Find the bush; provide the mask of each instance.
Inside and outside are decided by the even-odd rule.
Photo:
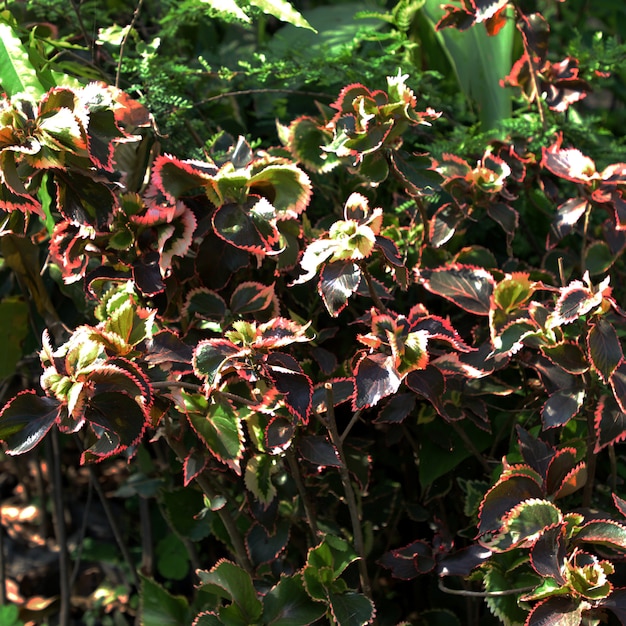
[[[3,20],[0,197],[5,282],[2,314],[20,321],[20,336],[7,336],[11,368],[26,354],[28,322],[41,331],[39,387],[22,389],[18,377],[7,378],[14,394],[0,412],[0,435],[8,455],[23,455],[50,437],[56,472],[69,457],[95,471],[120,456],[129,462],[129,475],[116,493],[147,530],[158,529],[154,546],[133,528],[122,529],[102,497],[125,563],[127,603],[115,596],[117,620],[133,614],[136,593],[141,624],[428,624],[626,624],[623,560],[626,543],[626,501],[617,495],[625,474],[618,446],[626,434],[626,366],[620,341],[624,331],[625,164],[610,119],[596,103],[584,110],[594,84],[606,80],[608,97],[620,102],[620,78],[607,75],[624,52],[615,38],[591,37],[588,23],[564,55],[561,40],[573,8],[512,6],[505,1],[448,6],[437,16],[435,3],[400,1],[391,10],[363,13],[364,29],[355,31],[351,3],[299,13],[286,2],[252,2],[219,15],[243,21],[257,19],[256,6],[293,25],[277,30],[269,17],[240,57],[246,83],[233,90],[222,81],[238,72],[197,55],[199,65],[161,63],[161,44],[174,60],[211,30],[225,59],[241,27],[205,21],[203,3],[191,2],[140,18],[140,4],[126,29],[102,29],[98,41],[106,72],[95,78],[68,62],[71,35],[37,23],[26,38],[7,12]],[[311,24],[322,31],[321,44],[289,60],[285,50]],[[70,577],[61,527],[61,624],[70,620]],[[294,81],[280,101],[265,80],[273,73]],[[351,16],[337,43],[328,17]],[[253,115],[233,103],[236,92],[255,103]],[[9,270],[33,308],[14,296]],[[400,59],[412,74],[388,67]],[[291,116],[270,130],[268,119]],[[367,76],[353,80],[367,59]],[[354,63],[336,68],[347,54]]]

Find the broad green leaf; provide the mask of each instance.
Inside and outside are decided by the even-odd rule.
[[[585,255],[584,264],[585,268],[592,276],[602,274],[610,268],[617,258],[611,251],[608,245],[602,241],[597,241],[589,245],[585,251]]]
[[[246,487],[263,505],[268,506],[276,496],[277,490],[271,479],[276,470],[275,461],[270,455],[264,454],[259,454],[250,458],[246,464],[244,478]]]
[[[293,25],[288,25],[280,29],[268,44],[268,50],[277,57],[293,58],[294,50],[306,51],[308,55],[334,55],[339,53],[347,46],[356,46],[373,31],[380,30],[384,25],[381,20],[373,19],[355,19],[355,14],[364,9],[363,3],[349,2],[315,7],[310,10],[303,12],[303,16],[311,26],[311,30],[304,30]]]
[[[464,31],[448,27],[434,33],[456,74],[460,85],[467,98],[476,103],[482,127],[486,130],[496,128],[500,122],[511,115],[511,96],[509,91],[501,87],[499,81],[511,71],[513,42],[515,31],[514,21],[511,15],[506,24],[496,36],[489,36],[483,24],[478,24]],[[423,10],[433,28],[443,14],[440,0],[426,0]]]
[[[187,601],[183,596],[174,596],[153,580],[140,574],[141,582],[140,603],[141,625],[146,626],[188,626],[191,618]]]
[[[375,613],[374,607],[371,601],[367,597],[362,594],[354,592],[349,592],[342,594],[331,593],[329,597],[331,610],[338,626],[363,626],[369,624]]]
[[[19,94],[25,94],[36,101],[47,91],[43,86],[31,61],[27,50],[8,23],[0,23],[0,82],[2,89],[10,97]]]
[[[243,623],[252,624],[258,623],[263,607],[258,597],[249,574],[240,567],[229,561],[223,560],[209,571],[199,570],[197,573],[200,579],[199,589],[215,594],[234,604],[242,617],[249,621]]]
[[[194,489],[180,487],[162,492],[163,509],[171,526],[178,535],[196,542],[202,540],[211,532],[206,520],[199,516],[204,506],[204,501],[201,493]]]
[[[189,560],[185,546],[179,537],[175,533],[170,533],[161,538],[157,543],[155,550],[156,556],[156,562],[158,573],[166,579],[175,580],[183,580],[189,571]]]
[[[358,558],[353,548],[344,540],[333,535],[326,535],[320,544],[309,551],[306,565],[303,571],[303,576],[307,592],[313,599],[322,600],[326,599],[330,591],[337,591],[338,587],[343,587],[342,582],[337,580],[343,571]]]
[[[282,520],[276,526],[275,531],[270,533],[265,527],[257,523],[253,524],[249,530],[245,538],[246,548],[252,562],[257,565],[273,562],[285,548],[289,539],[290,533],[290,522],[286,520]]]
[[[250,4],[259,8],[265,13],[271,15],[280,20],[288,23],[300,28],[305,28],[317,32],[297,10],[292,5],[292,3],[286,0],[249,0]]]
[[[241,473],[240,463],[243,453],[244,446],[243,441],[243,434],[240,418],[230,406],[224,403],[210,404],[205,415],[194,412],[189,412],[189,419],[194,429],[205,443],[212,454],[219,460],[233,469],[237,474]]]
[[[248,23],[251,21],[247,14],[240,8],[235,0],[200,0],[201,3],[206,5],[212,9],[218,16],[222,14],[231,16],[241,21]]]
[[[262,623],[268,626],[306,626],[321,618],[327,612],[325,603],[313,601],[305,591],[301,576],[297,574],[291,577],[283,577],[276,586],[267,593],[263,600],[264,609],[262,619]]]

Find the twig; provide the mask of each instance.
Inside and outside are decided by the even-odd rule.
[[[116,541],[124,559],[129,567],[134,584],[139,590],[140,586],[140,581],[133,561],[127,546],[123,539],[122,534],[109,502],[99,482],[92,465],[87,465],[91,480],[100,500],[113,533]]]
[[[445,586],[442,578],[439,578],[438,583],[439,589],[445,593],[453,595],[482,598],[497,597],[515,595],[532,591],[537,586],[533,586],[489,592],[484,592],[452,589]]]
[[[145,576],[152,576],[154,571],[154,553],[152,533],[152,526],[150,516],[150,510],[149,499],[139,496],[139,508],[141,531],[142,555],[142,560],[140,570]]]
[[[88,522],[88,516],[91,506],[93,494],[93,481],[90,480],[88,487],[88,491],[81,528],[79,535],[79,539],[76,553],[74,559],[74,565],[70,580],[70,588],[73,588],[78,576],[79,572],[84,541],[86,535]]]
[[[350,421],[342,433],[340,437],[342,444],[348,435],[352,428],[360,418],[361,414],[361,410],[359,408],[353,415]]]
[[[70,0],[71,5],[74,12],[76,16],[80,30],[82,34],[86,44],[90,50],[92,58],[91,61],[93,65],[95,58],[95,50],[94,43],[93,39],[89,36],[88,32],[81,15],[80,8],[76,0]]]
[[[130,22],[126,31],[122,39],[120,46],[119,58],[117,67],[116,72],[115,83],[115,87],[119,89],[119,84],[121,71],[121,67],[125,50],[125,47],[129,36],[138,18],[140,10],[143,4],[143,0],[138,0],[138,2]]]
[[[448,423],[450,423],[455,432],[467,447],[467,448],[479,462],[487,474],[491,473],[491,468],[474,444],[470,438],[460,425],[456,421],[452,420]]]
[[[69,557],[67,549],[67,537],[64,514],[59,437],[59,433],[54,428],[50,434],[51,445],[50,449],[51,456],[53,498],[54,524],[59,553],[60,601],[59,622],[60,626],[69,626],[71,590],[70,585],[70,572]]]
[[[337,451],[340,462],[339,471],[349,511],[354,539],[355,548],[359,557],[358,564],[362,591],[372,601],[372,591],[368,572],[363,538],[356,498],[345,459],[342,441],[338,431],[335,417],[333,392],[331,383],[326,383],[327,424],[331,440]]]
[[[246,551],[243,539],[235,522],[229,511],[225,506],[216,511],[222,522],[230,538],[235,557],[239,565],[244,568],[247,572],[251,573],[253,569]],[[180,461],[183,462],[187,453],[185,446],[172,435],[170,421],[166,419],[164,423],[166,431],[165,439]],[[216,499],[216,494],[210,481],[206,473],[199,473],[194,479],[208,498],[212,501]]]
[[[586,458],[587,478],[584,486],[582,498],[582,506],[586,508],[590,507],[594,488],[597,455],[594,452],[596,440],[595,432],[594,415],[592,411],[587,410],[587,449]]]
[[[376,292],[371,275],[365,263],[362,263],[360,267],[367,284],[370,296],[378,310],[384,313],[388,313],[387,309]]]
[[[291,446],[286,450],[285,454],[290,470],[301,499],[307,520],[309,526],[314,539],[317,539],[319,531],[313,509],[309,499],[308,494],[303,483],[301,475],[294,452]]]
[[[4,526],[0,518],[0,606],[5,606],[7,601],[6,578],[5,554],[4,537],[5,535],[4,530]]]
[[[195,106],[199,106],[204,104],[224,98],[245,95],[249,95],[269,93],[283,93],[295,95],[301,95],[326,98],[332,100],[336,99],[336,95],[317,92],[290,89],[272,88],[259,88],[255,89],[249,89],[222,93],[199,101],[194,103]]]

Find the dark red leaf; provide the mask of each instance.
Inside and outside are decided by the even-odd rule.
[[[545,429],[563,426],[571,419],[577,415],[581,408],[585,399],[586,392],[583,387],[560,390],[553,392],[544,404],[541,411],[542,422]]]
[[[622,626],[626,626],[626,589],[622,588],[617,588],[606,598],[599,602],[600,606],[609,610],[618,618]]]
[[[623,355],[619,338],[613,325],[600,316],[591,327],[587,337],[588,354],[594,367],[606,384],[618,365],[623,360]]]
[[[147,350],[144,358],[148,363],[153,364],[166,365],[177,373],[181,374],[186,373],[191,373],[193,370],[191,363],[193,355],[192,347],[186,344],[180,339],[176,333],[171,330],[166,329],[155,333],[147,343]]]
[[[404,266],[404,260],[397,247],[396,243],[390,238],[382,236],[376,236],[376,247],[381,250],[387,262],[396,267],[400,267]]]
[[[599,399],[594,415],[594,424],[596,439],[594,453],[597,453],[606,446],[622,441],[626,438],[626,413],[622,411],[612,396],[604,396]]]
[[[420,270],[421,282],[428,290],[449,300],[465,310],[478,315],[489,315],[491,297],[496,284],[492,275],[484,269],[477,267],[461,265],[445,267],[432,270]]]
[[[291,421],[279,415],[271,419],[265,430],[265,443],[266,447],[271,454],[274,454],[284,450],[288,447],[295,433],[295,426]]]
[[[566,581],[563,572],[567,555],[566,528],[566,524],[560,524],[544,531],[533,546],[530,553],[530,560],[533,568],[540,576],[554,578],[558,584],[563,585]]]
[[[147,425],[144,409],[135,400],[125,393],[109,392],[99,393],[90,399],[85,409],[85,420],[97,425],[114,434],[119,440],[119,447],[128,447],[137,444]]]
[[[555,454],[555,449],[550,445],[539,439],[534,437],[518,424],[516,427],[518,438],[518,446],[524,460],[527,464],[545,478],[549,465]]]
[[[16,455],[27,452],[36,446],[45,436],[55,422],[59,415],[60,404],[56,400],[43,396],[39,396],[33,391],[22,391],[6,404],[0,413],[0,440],[5,441],[8,447],[7,453]]]
[[[622,361],[614,371],[610,378],[610,383],[616,400],[621,410],[626,412],[626,362]]]
[[[133,279],[141,293],[147,296],[152,296],[165,290],[165,285],[162,279],[160,267],[159,263],[160,259],[159,253],[155,251],[150,251],[141,256],[135,263],[132,268]]]
[[[274,352],[267,357],[264,364],[267,374],[272,380],[278,391],[284,395],[285,405],[291,414],[298,419],[301,424],[306,424],[309,420],[313,398],[313,384],[300,365],[291,355],[280,352]]]
[[[618,496],[614,493],[612,495],[614,503],[616,507],[625,518],[626,516],[626,500],[623,499]]]
[[[435,560],[431,546],[425,542],[417,540],[404,547],[392,550],[383,554],[379,561],[382,566],[391,570],[393,577],[404,580],[410,580],[420,574],[431,572],[435,565]]]
[[[311,463],[319,467],[341,467],[341,461],[334,445],[324,436],[314,436],[303,436],[298,439],[298,448],[302,456]]]
[[[375,420],[374,423],[400,423],[414,410],[416,399],[414,393],[396,393],[387,401]]]
[[[278,524],[274,533],[270,533],[266,528],[259,524],[253,524],[248,531],[245,538],[246,548],[252,562],[256,565],[268,563],[276,559],[285,548],[289,539],[289,534],[290,525],[286,522]]]
[[[570,374],[581,374],[585,372],[589,369],[589,365],[582,350],[577,344],[570,342],[565,342],[551,346],[540,346],[541,351],[550,361]]]
[[[184,486],[188,486],[191,481],[201,473],[207,465],[208,459],[207,455],[192,448],[190,452],[184,461],[183,468],[183,480]]]
[[[356,410],[376,405],[381,399],[395,393],[400,385],[401,379],[395,368],[394,357],[376,353],[371,355],[363,355],[356,366],[354,372],[356,387],[356,395],[353,401],[353,409]]]
[[[576,450],[573,448],[563,448],[555,451],[551,459],[546,473],[545,486],[547,494],[551,495],[557,492],[565,478],[576,465],[577,461],[576,456]]]
[[[492,553],[491,551],[478,544],[473,545],[438,559],[437,568],[437,574],[440,576],[457,576],[466,577],[477,567],[491,557]]]
[[[568,597],[551,597],[538,603],[530,612],[524,626],[580,626],[582,617],[582,608],[579,601],[576,601]]]
[[[448,242],[454,235],[457,229],[465,218],[464,213],[454,204],[448,203],[443,205],[438,209],[430,220],[429,225],[429,236],[430,242],[433,247],[438,248]]]
[[[589,202],[585,198],[576,197],[569,199],[558,207],[557,211],[553,220],[549,237],[550,247],[557,244],[564,237],[571,232],[572,229],[590,206]]]
[[[329,263],[324,265],[320,273],[320,279],[318,288],[328,311],[333,317],[337,317],[346,305],[349,298],[356,290],[359,284],[361,277],[361,271],[357,264],[350,261],[341,261],[339,262]]]
[[[277,252],[277,245],[280,239],[280,234],[275,224],[276,216],[276,211],[266,199],[250,195],[244,205],[231,203],[222,205],[213,215],[213,224],[216,234],[225,241],[237,248],[261,255]]]
[[[543,497],[543,491],[541,485],[535,480],[526,474],[509,474],[489,490],[480,505],[478,530],[480,535],[500,531],[502,518],[517,505],[526,500]]]

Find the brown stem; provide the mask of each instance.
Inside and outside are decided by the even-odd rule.
[[[314,542],[318,537],[319,531],[313,509],[301,476],[296,457],[292,447],[289,447],[286,451],[285,455],[293,478],[297,489],[301,499],[309,527],[313,536]]]
[[[126,44],[129,36],[138,18],[141,7],[143,3],[143,0],[138,0],[138,2],[132,17],[131,22],[128,27],[124,35],[120,45],[120,50],[118,63],[116,71],[115,83],[114,84],[116,88],[119,88],[119,84],[121,71],[121,67],[124,55]]]
[[[224,98],[243,95],[248,95],[274,93],[283,93],[297,95],[301,95],[326,98],[331,100],[335,100],[336,96],[330,94],[299,90],[274,88],[257,88],[223,93],[202,100],[194,103],[195,106],[199,106],[204,104]]]
[[[362,263],[360,267],[363,275],[367,283],[370,296],[378,310],[383,313],[387,313],[387,309],[380,299],[375,289],[371,275],[365,263]]]
[[[358,564],[362,590],[366,597],[372,600],[371,586],[367,567],[365,550],[357,502],[346,463],[342,440],[339,434],[335,417],[333,392],[331,383],[326,383],[327,424],[331,440],[337,451],[340,463],[339,472],[350,516],[354,540],[355,548],[359,557]]]
[[[487,474],[491,473],[491,468],[480,452],[476,447],[471,439],[459,424],[455,421],[450,421],[450,423],[455,432],[461,439],[467,448],[479,462]]]
[[[593,412],[588,410],[587,413],[587,451],[586,456],[587,478],[583,491],[582,500],[582,506],[586,508],[590,507],[594,488],[597,455],[594,452],[595,444],[596,440],[595,433],[594,417]]]
[[[235,558],[238,564],[249,573],[252,573],[253,568],[246,551],[243,539],[230,512],[225,506],[216,511],[228,534],[232,544]],[[166,430],[166,435],[165,439],[180,461],[183,462],[187,454],[187,450],[183,444],[172,435],[170,422],[167,418],[164,422]],[[209,500],[214,501],[217,495],[209,478],[206,473],[200,473],[194,479],[200,487]]]

